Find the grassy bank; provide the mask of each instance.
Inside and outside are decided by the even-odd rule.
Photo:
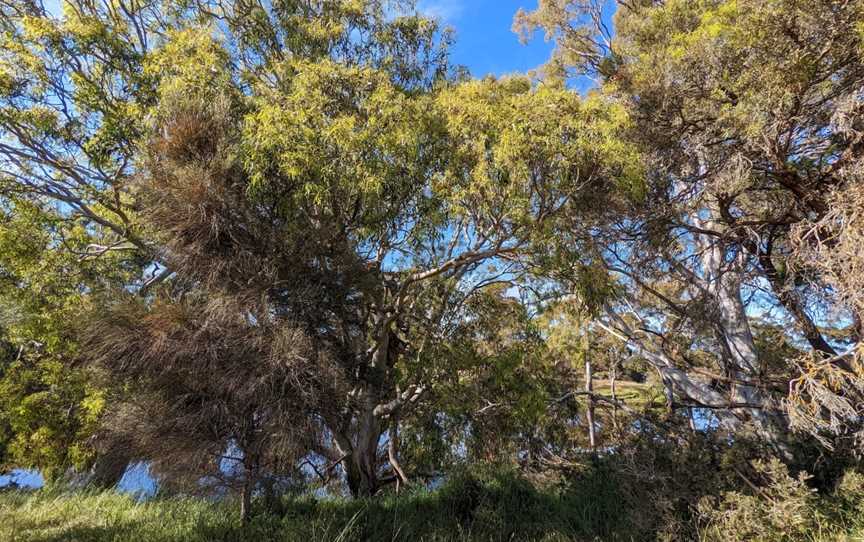
[[[163,542],[258,541],[492,541],[529,540],[547,541],[632,540],[718,540],[753,540],[864,541],[864,501],[857,489],[842,488],[846,497],[806,495],[793,486],[777,487],[778,494],[766,493],[760,497],[733,494],[715,502],[705,517],[669,508],[670,503],[640,501],[641,495],[620,491],[597,472],[568,487],[540,488],[514,475],[459,476],[435,491],[416,490],[411,493],[365,501],[299,499],[286,501],[271,511],[259,510],[252,524],[241,528],[235,504],[229,501],[216,502],[198,498],[157,498],[143,503],[117,493],[9,492],[0,494],[0,540],[12,542],[129,541]]]

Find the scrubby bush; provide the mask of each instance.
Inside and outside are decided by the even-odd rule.
[[[714,496],[702,498],[698,506],[699,519],[702,523],[702,532],[705,539],[720,541],[742,540],[765,541],[783,541],[800,540],[809,533],[816,532],[824,519],[819,508],[819,496],[807,484],[807,476],[803,472],[797,477],[791,476],[785,466],[777,460],[767,462],[755,461],[753,467],[763,480],[759,485],[747,478],[745,474],[740,475],[750,487],[751,492],[734,491],[726,492],[719,498]]]
[[[745,488],[726,492],[721,496],[704,497],[697,506],[700,539],[709,542],[728,542],[744,540],[758,542],[786,542],[820,540],[847,540],[860,535],[864,526],[864,475],[851,470],[845,473],[833,492],[820,494],[808,484],[809,477],[804,471],[793,477],[785,465],[776,459],[769,461],[756,460],[752,464],[755,480],[740,472]]]

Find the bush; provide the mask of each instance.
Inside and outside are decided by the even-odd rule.
[[[748,487],[744,490],[727,492],[720,497],[704,497],[698,505],[701,540],[708,542],[728,542],[745,540],[756,542],[783,542],[829,540],[842,540],[864,531],[864,476],[854,471],[847,471],[832,494],[822,495],[808,485],[809,475],[800,472],[797,477],[790,476],[787,466],[775,459],[770,461],[753,461],[754,480],[739,471],[739,475]]]
[[[714,541],[784,541],[799,540],[808,533],[815,532],[820,523],[818,496],[806,483],[807,477],[802,473],[797,479],[790,476],[786,466],[776,459],[768,462],[753,461],[753,469],[765,481],[758,486],[743,474],[739,474],[745,482],[752,485],[752,493],[727,492],[721,497],[704,497],[697,506],[704,539]]]

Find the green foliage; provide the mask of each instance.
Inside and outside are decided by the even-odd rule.
[[[7,358],[0,367],[0,427],[5,426],[5,436],[0,432],[2,456],[0,470],[22,467],[37,468],[49,482],[63,475],[67,468],[86,469],[94,458],[94,451],[87,443],[98,427],[99,418],[105,407],[105,393],[91,385],[83,372],[69,369],[59,362],[48,358],[25,354],[11,360]]]
[[[434,203],[425,203],[421,189],[440,152],[440,133],[428,97],[413,97],[406,94],[390,81],[386,72],[369,68],[352,67],[328,61],[313,63],[297,63],[291,67],[295,73],[288,89],[279,93],[268,92],[252,101],[253,111],[245,118],[243,135],[244,165],[250,175],[251,189],[284,194],[286,210],[296,207],[314,209],[322,214],[321,219],[335,221],[356,229],[361,240],[381,238],[392,224],[404,223],[407,214],[416,206],[415,227],[420,230],[427,226],[427,217],[420,214],[427,208],[434,211]],[[359,209],[356,218],[346,214]]]
[[[105,407],[105,390],[94,384],[87,371],[68,366],[76,356],[75,324],[88,309],[88,293],[114,283],[124,283],[139,267],[139,263],[118,253],[109,253],[96,257],[89,254],[100,241],[100,231],[87,227],[83,221],[68,220],[48,207],[37,206],[26,200],[8,200],[0,213],[0,330],[6,346],[0,362],[0,469],[19,467],[39,468],[48,481],[54,480],[71,468],[84,469],[94,460],[90,439],[97,429],[100,415]]]
[[[535,208],[539,205],[550,214],[567,214],[543,207],[555,202],[570,211],[589,211],[601,195],[608,196],[607,205],[617,196],[638,194],[640,190],[642,166],[639,154],[622,142],[621,137],[629,127],[629,118],[625,110],[597,95],[582,99],[577,94],[552,85],[531,86],[527,78],[515,77],[498,81],[490,79],[463,84],[441,95],[438,101],[446,114],[449,135],[454,141],[454,158],[445,174],[436,184],[437,190],[446,198],[458,202],[457,213],[485,212],[521,227],[526,221],[538,219]],[[544,220],[541,241],[545,241],[561,223],[555,220]]]
[[[426,450],[432,443],[416,434],[431,429],[422,421],[424,417],[433,417],[437,431],[433,431],[444,450],[464,446],[467,460],[487,460],[512,461],[520,450],[525,450],[571,411],[567,406],[550,405],[550,400],[565,393],[567,385],[547,360],[542,336],[522,303],[507,294],[507,284],[491,285],[465,302],[463,320],[451,330],[447,342],[431,348],[418,363],[419,367],[409,366],[408,371],[420,370],[424,366],[436,383],[432,403],[435,415],[423,410],[417,417],[406,419],[407,426],[403,436],[403,447],[407,459],[412,462],[428,456]],[[460,462],[449,453],[439,454],[434,466],[445,469],[452,463]],[[433,369],[428,360],[438,360]]]

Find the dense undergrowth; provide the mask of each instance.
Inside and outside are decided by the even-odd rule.
[[[250,525],[241,527],[235,503],[191,497],[162,497],[140,502],[127,494],[48,491],[0,493],[0,540],[13,542],[106,541],[188,542],[233,541],[497,541],[524,540],[553,541],[636,540],[773,541],[851,541],[864,539],[864,476],[848,471],[832,489],[818,492],[801,477],[792,477],[780,463],[754,463],[749,474],[747,489],[708,494],[718,488],[707,480],[716,473],[670,480],[649,469],[639,474],[657,475],[657,479],[640,478],[600,463],[586,467],[554,482],[525,477],[505,468],[457,474],[436,490],[419,489],[369,500],[315,499],[308,497],[289,499],[265,507],[263,502],[256,502],[257,512]],[[691,491],[681,492],[683,483],[690,483]]]

